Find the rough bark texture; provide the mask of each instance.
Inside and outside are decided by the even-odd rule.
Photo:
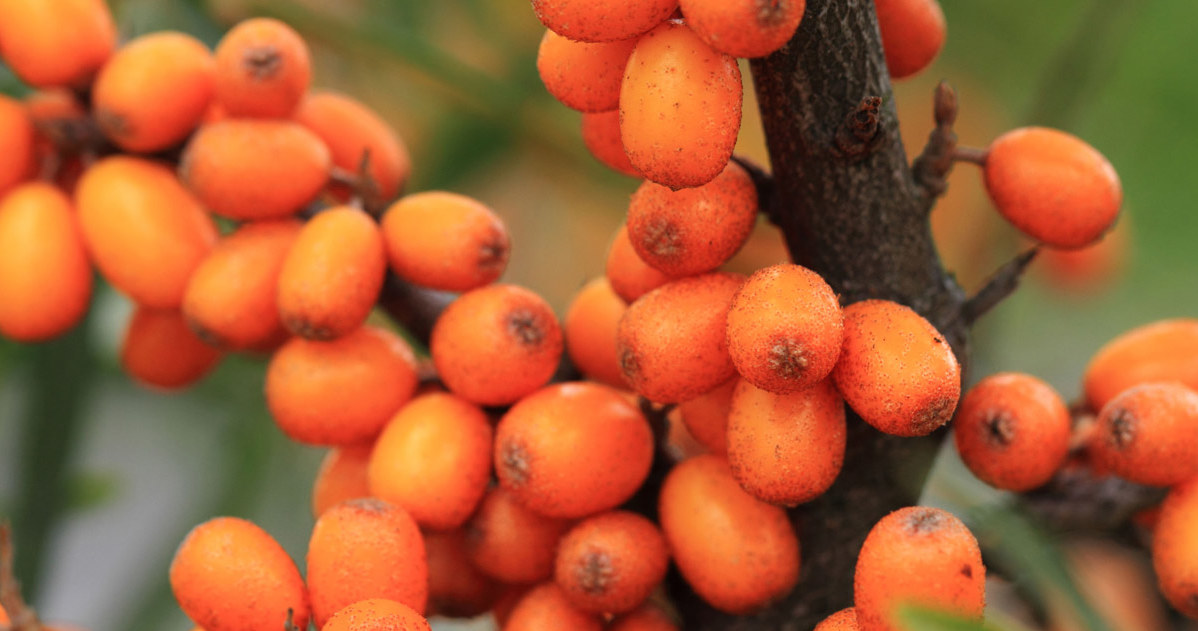
[[[951,342],[963,365],[968,355],[968,327],[961,313],[966,301],[962,290],[943,269],[931,237],[928,215],[935,196],[915,180],[901,143],[890,84],[871,0],[809,0],[800,29],[789,45],[771,56],[751,63],[770,153],[774,183],[773,218],[784,233],[794,260],[819,272],[841,296],[845,304],[868,298],[884,298],[907,304],[928,318]],[[882,435],[851,415],[844,468],[832,489],[816,500],[790,512],[803,549],[800,583],[788,596],[752,616],[728,616],[712,610],[675,579],[671,588],[688,629],[810,630],[827,615],[852,603],[852,577],[856,556],[869,529],[890,510],[915,503],[944,432],[920,440]]]

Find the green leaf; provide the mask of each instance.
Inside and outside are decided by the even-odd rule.
[[[904,605],[899,607],[898,616],[902,631],[1029,631],[1021,624],[1004,618],[990,617],[983,621],[963,617],[958,614],[916,605]]]

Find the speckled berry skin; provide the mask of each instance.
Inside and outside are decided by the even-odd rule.
[[[1083,377],[1083,387],[1087,404],[1092,411],[1098,412],[1113,398],[1132,386],[1149,382],[1177,381],[1193,389],[1198,389],[1198,318],[1177,318],[1152,322],[1124,332],[1100,348],[1089,361]]]
[[[1172,606],[1189,618],[1198,619],[1198,526],[1198,477],[1172,488],[1161,507],[1160,518],[1153,532],[1152,550],[1153,566],[1158,578],[1159,587]]]
[[[1130,481],[1153,486],[1172,486],[1198,476],[1198,393],[1177,382],[1142,384],[1128,389],[1107,403],[1100,412],[1089,446],[1090,453],[1098,466]]]
[[[619,510],[604,513],[585,519],[572,528],[561,540],[555,565],[555,579],[573,605],[586,612],[618,614],[629,612],[644,603],[654,588],[664,579],[669,559],[665,539],[656,525],[641,515]]]

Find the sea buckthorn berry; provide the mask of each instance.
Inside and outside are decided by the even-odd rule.
[[[626,388],[627,384],[620,369],[616,349],[616,333],[619,320],[627,308],[626,303],[613,291],[609,282],[605,277],[599,277],[589,282],[574,298],[564,319],[564,331],[566,348],[572,362],[585,376],[617,388]]]
[[[329,449],[322,461],[313,485],[312,503],[314,517],[319,518],[326,510],[347,500],[370,497],[368,469],[372,446],[372,442]]]
[[[10,69],[27,84],[38,87],[64,86],[83,87],[110,56],[116,43],[116,28],[105,0],[58,0],[51,2],[20,0],[0,0],[0,56]]]
[[[532,7],[538,18],[545,26],[559,35],[581,42],[603,42],[627,39],[647,32],[668,18],[678,6],[678,0],[649,0],[631,3],[620,0],[532,0]]]
[[[179,182],[174,173],[160,164],[134,157],[114,156],[98,161],[85,172],[77,187],[76,198],[80,226],[89,251],[100,272],[120,291],[140,304],[157,308],[177,308],[181,303],[192,273],[216,243],[218,234],[214,223],[201,205]]]
[[[702,455],[684,461],[674,467],[664,481],[659,502],[660,523],[674,560],[687,582],[704,600],[717,609],[732,614],[748,613],[787,593],[798,581],[800,562],[799,543],[783,509],[758,500],[743,490],[733,477],[726,460],[714,455]]]
[[[212,370],[222,357],[220,352],[201,341],[187,325],[181,313],[175,310],[161,310],[139,306],[131,316],[124,335],[121,350],[121,362],[126,372],[136,380],[146,385],[166,389],[177,389],[186,387],[199,380]]]
[[[679,627],[670,616],[655,605],[648,603],[627,614],[616,618],[608,627],[608,631],[679,631]]]
[[[215,53],[217,67],[216,82],[216,96],[230,116],[282,118],[292,114],[307,91],[311,78],[311,64],[306,44],[300,35],[283,22],[268,18],[254,18],[242,22],[226,33],[217,46]]]
[[[497,426],[494,450],[495,468],[500,484],[511,491],[523,505],[539,513],[553,517],[576,518],[613,508],[632,496],[648,474],[653,456],[653,437],[647,421],[638,408],[619,392],[609,387],[589,382],[572,382],[552,385],[523,398],[506,413]]]
[[[734,378],[696,397],[682,402],[678,405],[682,421],[691,436],[709,450],[718,455],[725,455],[727,451],[727,430],[734,392],[740,379]]]
[[[563,590],[556,583],[550,582],[533,588],[516,604],[503,627],[503,631],[546,631],[551,629],[555,631],[601,631],[603,625],[598,616],[581,611],[570,603]]]
[[[588,518],[571,529],[560,541],[555,566],[555,579],[572,605],[586,612],[619,614],[631,611],[643,603],[658,584],[664,579],[669,560],[665,540],[657,526],[644,517],[627,511],[613,511]]]
[[[770,503],[791,506],[808,501],[824,493],[837,477],[843,463],[846,440],[844,403],[828,378],[802,391],[784,394],[771,393],[742,380],[733,396],[727,434],[729,463],[734,476],[744,489],[757,498]]]
[[[1198,393],[1179,383],[1149,383],[1132,387],[1110,401],[1101,410],[1090,443],[1090,452],[1098,466],[1130,481],[1152,486],[1170,486],[1198,476]]]
[[[306,223],[285,258],[279,275],[277,300],[280,316],[285,327],[297,335],[316,340],[328,340],[348,334],[365,321],[379,296],[386,273],[386,258],[383,237],[377,225],[364,211],[346,206],[324,210]]]
[[[331,616],[326,624],[321,627],[321,631],[430,631],[431,627],[425,618],[408,605],[384,598],[371,598],[348,605]]]
[[[503,487],[494,487],[484,498],[478,510],[468,523],[465,529],[469,556],[476,567],[486,574],[506,583],[533,583],[550,578],[553,573],[556,550],[560,538],[570,525],[568,521],[541,515],[523,506],[512,492]]]
[[[921,436],[929,434],[950,420],[960,397],[960,367],[947,341],[930,323],[909,307],[885,300],[865,300],[844,308],[844,343],[833,373],[837,387],[846,401],[863,420],[883,432],[900,436]]]
[[[987,192],[1001,214],[1018,229],[1032,238],[1057,248],[1080,248],[1095,242],[1115,223],[1122,203],[1122,189],[1118,175],[1104,156],[1084,141],[1063,131],[1039,127],[1024,127],[1007,132],[991,143],[984,167],[984,178]]]
[[[384,214],[381,225],[391,268],[402,278],[417,285],[448,291],[468,291],[494,282],[505,271],[510,252],[510,239],[504,222],[488,207],[470,197],[448,192],[432,191],[405,196],[390,206]]]
[[[681,0],[680,6],[688,26],[713,48],[734,57],[749,58],[764,57],[785,45],[796,32],[804,13],[807,0],[777,0],[769,2],[758,0]]]
[[[412,351],[399,335],[367,324],[341,338],[325,342],[293,338],[279,349],[272,358],[267,370],[265,390],[268,406],[277,424],[292,439],[303,443],[326,445],[348,445],[372,440],[415,391],[417,378]]]
[[[313,617],[318,627],[323,627],[333,614],[351,604],[369,598],[385,598],[397,601],[421,613],[425,610],[428,594],[428,569],[423,539],[415,522],[403,509],[373,498],[351,500],[329,509],[316,521],[309,543],[307,558],[307,578]]]
[[[466,535],[462,528],[444,532],[423,532],[429,569],[429,614],[457,618],[471,618],[482,614],[491,608],[498,598],[501,589],[499,584],[476,568],[470,560],[467,551]]]
[[[479,405],[507,405],[536,390],[548,381],[556,369],[563,349],[561,328],[551,308],[539,295],[525,288],[512,285],[492,285],[465,293],[449,305],[437,320],[431,334],[430,351],[439,375],[447,387],[457,395]]]
[[[671,280],[669,276],[647,264],[637,253],[630,240],[627,225],[622,225],[617,232],[609,248],[605,272],[613,291],[627,303],[632,303],[644,294],[665,284]]]
[[[74,210],[68,197],[57,188],[43,183],[30,183],[19,186],[0,198],[0,335],[24,342],[34,342],[53,338],[74,326],[86,314],[92,290],[92,272]]]
[[[836,294],[820,275],[802,266],[791,264],[779,264],[756,271],[736,294],[728,314],[727,331],[730,354],[739,374],[758,387],[772,392],[783,393],[801,390],[826,378],[837,363],[843,341],[843,315]]]
[[[641,177],[640,173],[630,162],[625,151],[621,137],[618,109],[606,112],[584,113],[581,118],[581,133],[584,144],[594,157],[609,168],[629,176]]]
[[[194,527],[176,550],[169,572],[171,588],[181,608],[190,619],[206,631],[239,631],[245,629],[282,629],[290,610],[297,628],[307,628],[309,613],[309,598],[303,580],[294,562],[274,538],[255,524],[235,517],[218,517]]]
[[[668,21],[639,40],[628,62],[620,94],[620,113],[622,140],[631,163],[648,179],[673,189],[699,186],[717,177],[728,163],[739,131],[742,105],[742,89],[740,71],[734,58],[714,50],[685,25],[676,21]]]
[[[651,266],[673,277],[689,276],[714,270],[733,256],[747,240],[755,223],[757,211],[756,188],[747,172],[736,163],[729,162],[720,174],[710,182],[694,188],[675,191],[651,181],[645,181],[633,195],[629,206],[627,228],[630,241],[640,257]]]
[[[1143,383],[1161,381],[1177,381],[1193,389],[1198,389],[1198,318],[1179,318],[1154,322],[1127,331],[1110,341],[1095,353],[1086,368],[1083,381],[1086,402],[1091,410],[1098,412],[1112,399],[1128,388]]]
[[[728,353],[725,330],[728,310],[733,296],[744,281],[744,276],[725,273],[713,273],[674,281],[645,295],[632,304],[619,323],[617,343],[621,369],[634,390],[654,402],[669,403],[688,400],[712,389],[735,375],[735,368]]]
[[[1198,530],[1194,526],[1198,521],[1198,477],[1172,488],[1162,505],[1159,522],[1153,532],[1152,543],[1153,566],[1158,579],[1160,589],[1172,606],[1188,617],[1198,619]]]
[[[506,585],[491,610],[492,617],[498,629],[502,629],[510,616],[511,612],[523,597],[530,591],[532,587],[528,585]]]
[[[954,422],[954,433],[956,445],[963,461],[978,478],[997,488],[1019,492],[1027,491],[1045,484],[1063,464],[1068,452],[1071,428],[1069,411],[1058,393],[1046,383],[1030,375],[1018,373],[1000,373],[981,379],[963,398]]]
[[[451,394],[434,392],[417,397],[403,406],[389,422],[375,443],[369,466],[371,495],[403,507],[422,527],[441,530],[459,527],[469,517],[485,493],[491,472],[492,428],[484,412],[476,406]]]
[[[946,22],[938,0],[877,0],[875,6],[886,62],[890,75],[896,79],[902,79],[917,73],[932,63],[942,47],[946,37]]]
[[[858,631],[859,628],[857,622],[855,609],[852,606],[841,610],[833,614],[826,618],[817,625],[813,631]]]
[[[617,109],[619,105],[619,94],[626,64],[636,43],[635,38],[610,42],[590,43],[571,40],[552,31],[547,31],[541,41],[537,58],[537,69],[546,88],[558,101],[570,108],[584,112],[603,112]]]
[[[294,214],[317,197],[328,181],[331,159],[329,150],[318,136],[299,124],[288,121],[230,119],[202,126],[187,144],[179,166],[180,177],[205,205],[217,214],[236,220],[257,220],[287,217]]]
[[[252,349],[271,342],[283,334],[277,299],[278,278],[285,258],[303,225],[299,221],[287,219],[245,224],[221,240],[193,272],[184,295],[182,309],[190,326],[204,340],[215,347],[237,350]]]
[[[368,159],[368,171],[380,202],[396,198],[410,175],[411,165],[409,152],[397,133],[372,110],[360,102],[346,95],[333,92],[319,92],[305,97],[294,119],[319,136],[329,149],[333,165],[357,174],[364,158]],[[349,200],[350,193],[347,189],[333,187],[333,192],[343,201]]]
[[[897,607],[903,603],[948,610],[962,616],[981,619],[985,602],[985,569],[978,544],[973,535],[959,519],[944,510],[927,507],[907,507],[893,512],[880,520],[869,532],[858,557],[854,578],[854,603],[857,623],[861,631],[898,631],[902,629],[897,620]]]
[[[10,189],[33,174],[35,167],[35,130],[32,118],[20,102],[0,94],[0,146],[5,147],[5,158],[0,163],[0,195],[4,195]]]
[[[116,52],[100,72],[93,87],[92,96],[96,120],[103,134],[122,149],[137,152],[153,152],[168,148],[186,138],[199,123],[212,98],[215,68],[212,54],[204,44],[189,35],[172,32],[159,32],[135,38]]]

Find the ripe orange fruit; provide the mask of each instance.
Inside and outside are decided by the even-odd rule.
[[[1137,483],[1156,486],[1172,486],[1198,476],[1198,393],[1178,382],[1140,384],[1128,389],[1108,402],[1100,412],[1089,445],[1090,453],[1098,466],[1119,476]]]
[[[877,0],[875,6],[886,62],[890,75],[896,79],[902,79],[915,74],[932,63],[946,39],[946,26],[944,14],[937,0]]]
[[[679,631],[680,628],[671,617],[654,604],[647,603],[634,611],[614,619],[608,627],[609,631]]]
[[[564,331],[566,348],[571,360],[584,376],[617,388],[627,388],[619,366],[616,345],[616,333],[619,320],[627,309],[626,303],[613,291],[607,278],[599,277],[589,282],[575,296],[564,319]]]
[[[526,584],[546,580],[552,576],[558,541],[570,525],[568,521],[541,515],[523,506],[512,492],[500,485],[490,490],[465,528],[468,553],[473,564],[486,574],[506,583]]]
[[[325,625],[321,627],[321,631],[430,631],[431,627],[425,618],[409,606],[396,601],[383,598],[371,598],[356,602],[347,606],[333,614]]]
[[[311,64],[307,47],[302,37],[286,24],[272,18],[254,18],[242,22],[226,33],[217,46],[215,56],[217,66],[216,93],[218,99],[229,115],[274,118],[288,117],[292,114],[307,91],[311,78]]]
[[[1087,365],[1083,379],[1083,387],[1087,404],[1092,411],[1098,412],[1113,398],[1132,386],[1148,382],[1177,381],[1193,389],[1198,389],[1198,318],[1177,318],[1150,323],[1127,331],[1113,339],[1096,352]]]
[[[466,534],[462,528],[443,532],[424,531],[423,535],[426,548],[429,571],[429,614],[455,618],[472,618],[482,614],[491,608],[498,598],[501,590],[500,584],[480,571],[470,560],[467,549]]]
[[[309,95],[304,99],[295,115],[295,120],[316,134],[329,149],[333,164],[352,173],[358,173],[363,159],[368,154],[370,175],[377,190],[378,201],[385,202],[395,198],[399,194],[410,175],[411,167],[410,156],[406,147],[398,135],[379,115],[363,104],[349,96],[334,92],[318,92]],[[333,188],[341,202],[349,199],[348,190]]]
[[[571,604],[586,612],[614,614],[630,612],[645,602],[653,589],[664,579],[669,559],[665,540],[657,526],[644,517],[627,511],[611,511],[585,519],[569,531],[559,543],[555,567],[555,580]]]
[[[382,219],[381,226],[391,267],[401,278],[418,285],[446,291],[468,291],[494,282],[505,271],[510,251],[510,238],[503,222],[490,208],[467,196],[447,192],[433,191],[405,196],[388,208]]]
[[[538,18],[548,28],[558,34],[573,40],[585,42],[601,42],[627,39],[645,33],[669,17],[677,8],[678,0],[650,0],[632,3],[615,0],[532,0],[532,7]]]
[[[785,45],[796,32],[805,11],[806,0],[775,0],[767,3],[756,0],[681,0],[680,7],[688,25],[713,48],[736,57],[747,58],[764,57]]]
[[[666,274],[652,267],[642,259],[633,247],[625,224],[619,228],[609,248],[605,271],[606,276],[614,292],[627,303],[631,303],[649,291],[663,285],[671,280]]]
[[[551,629],[555,631],[601,631],[603,625],[597,616],[583,612],[573,606],[566,597],[562,589],[556,583],[550,582],[533,588],[515,605],[503,627],[504,631],[546,631]]]
[[[634,177],[642,177],[626,156],[621,136],[619,121],[619,109],[605,112],[583,113],[581,119],[581,133],[585,146],[597,160],[615,171]]]
[[[32,175],[36,167],[35,154],[35,129],[32,118],[19,101],[0,95],[0,146],[5,146],[6,156],[0,163],[0,195],[4,195],[11,188]]]
[[[180,312],[176,310],[162,310],[139,306],[134,311],[127,326],[121,346],[121,363],[126,372],[136,380],[146,385],[166,389],[178,389],[191,385],[212,370],[222,357],[220,351],[206,344],[189,328]]]
[[[852,606],[841,610],[833,614],[826,618],[817,625],[814,631],[858,631],[859,628],[857,623],[855,610]]]
[[[347,500],[370,497],[368,470],[372,442],[329,449],[322,461],[313,485],[312,503],[314,517],[318,518],[328,509]]]
[[[734,392],[740,382],[739,378],[735,377],[722,384],[694,398],[681,402],[678,406],[682,422],[691,436],[710,451],[718,455],[727,455],[727,429]]]
[[[111,55],[116,42],[116,28],[105,0],[57,0],[53,2],[22,0],[0,0],[0,57],[24,82],[36,87],[64,86],[82,89]]]
[[[1153,532],[1152,547],[1153,566],[1158,578],[1160,590],[1174,607],[1188,617],[1198,619],[1198,529],[1194,528],[1198,520],[1198,477],[1172,488],[1162,505],[1159,522]]]
[[[619,94],[626,63],[636,43],[636,38],[598,43],[588,43],[569,39],[550,30],[545,33],[538,48],[537,68],[546,89],[560,102],[570,108],[584,112],[598,112],[616,110],[619,105]]]

